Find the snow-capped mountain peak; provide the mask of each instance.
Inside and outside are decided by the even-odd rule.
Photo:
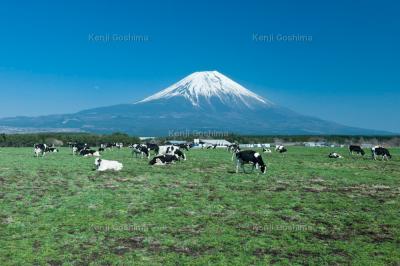
[[[194,107],[199,107],[206,103],[210,104],[211,100],[215,99],[226,105],[238,105],[243,104],[249,108],[251,108],[255,105],[272,106],[273,103],[254,93],[217,71],[204,71],[200,72],[194,72],[176,83],[165,89],[136,103],[142,103],[159,100],[164,100],[176,97],[182,97],[189,101]]]

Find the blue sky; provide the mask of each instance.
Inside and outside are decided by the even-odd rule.
[[[217,70],[257,93],[277,103],[304,114],[311,115],[353,126],[382,129],[400,132],[400,118],[398,108],[400,100],[400,2],[395,1],[172,1],[1,1],[0,9],[0,89],[3,100],[0,110],[0,117],[20,115],[36,115],[73,112],[88,108],[135,101],[162,89],[195,71],[208,70]],[[127,35],[140,39],[135,41],[94,41],[90,36]],[[310,41],[282,41],[276,39],[280,36],[312,36]],[[257,41],[253,36],[272,35],[275,39],[271,41]]]

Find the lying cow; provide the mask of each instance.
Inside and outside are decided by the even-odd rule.
[[[382,160],[388,160],[389,158],[391,159],[392,157],[388,149],[385,148],[381,146],[376,146],[372,148],[371,147],[372,156],[374,160],[376,160],[378,156],[382,156]]]
[[[333,158],[338,159],[339,158],[343,158],[341,155],[335,152],[331,152],[328,156],[329,158]]]
[[[352,153],[361,154],[363,157],[365,153],[364,150],[360,147],[362,146],[356,145],[350,145],[349,148],[349,152],[352,156],[354,154]]]
[[[117,161],[106,160],[98,158],[96,158],[94,163],[97,171],[105,171],[109,170],[118,171],[122,170],[123,166],[122,163],[121,163]]]
[[[151,165],[165,165],[173,163],[177,161],[179,161],[179,156],[176,154],[172,155],[160,155],[153,158],[149,163]]]
[[[243,168],[242,169],[245,174],[244,164],[252,164],[252,171],[253,171],[255,167],[257,170],[260,166],[260,169],[262,173],[266,173],[266,166],[260,154],[257,152],[250,150],[244,150],[246,151],[241,151],[237,153],[236,154],[236,173],[240,172],[239,171],[239,167]]]
[[[277,152],[282,153],[287,152],[286,146],[285,148],[283,145],[277,145],[275,149],[275,151],[279,151]]]
[[[99,157],[100,155],[99,151],[97,151],[89,149],[85,149],[80,151],[80,155],[86,157],[92,156]]]

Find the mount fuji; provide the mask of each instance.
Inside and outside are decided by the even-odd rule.
[[[217,71],[205,71],[193,73],[167,88],[144,99],[133,103],[116,105],[91,109],[72,114],[34,117],[17,117],[0,119],[0,131],[12,132],[53,131],[82,131],[102,133],[109,133],[118,131],[138,135],[164,136],[181,132],[208,132],[213,131],[243,134],[305,134],[309,135],[324,134],[346,134],[350,135],[367,134],[389,134],[386,132],[363,129],[346,126],[312,117],[302,115],[274,103],[254,93]]]

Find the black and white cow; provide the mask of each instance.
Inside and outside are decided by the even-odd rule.
[[[56,148],[54,147],[47,147],[45,151],[48,152],[56,153],[60,151]]]
[[[330,158],[335,158],[336,159],[343,158],[341,155],[335,152],[331,152],[328,156]]]
[[[101,145],[100,143],[100,148],[105,149],[103,150],[108,149],[113,149],[114,145],[111,143],[102,143]]]
[[[261,156],[258,152],[250,150],[245,150],[236,153],[236,173],[240,172],[239,171],[239,167],[242,168],[242,169],[245,174],[244,164],[252,164],[252,170],[253,172],[254,168],[258,169],[260,166],[260,169],[262,173],[266,173],[266,166]]]
[[[278,153],[283,153],[287,152],[286,146],[285,148],[283,145],[277,145],[275,149],[275,151],[280,152]]]
[[[353,153],[360,154],[361,154],[363,157],[365,153],[364,150],[360,147],[362,146],[356,145],[350,145],[349,147],[349,151],[350,155],[353,155]]]
[[[151,143],[146,143],[146,145],[149,150],[149,152],[154,151],[156,155],[157,153],[158,155],[159,150],[159,146],[157,144]]]
[[[240,148],[238,144],[232,144],[230,145],[229,145],[227,149],[234,154],[240,151]]]
[[[184,150],[189,151],[190,145],[188,144],[183,143],[178,145],[180,149]]]
[[[100,155],[99,151],[97,151],[89,149],[85,149],[81,150],[79,154],[82,156],[87,157],[93,156],[97,157],[101,156]]]
[[[376,160],[378,156],[382,156],[382,160],[387,160],[392,157],[388,149],[385,148],[381,146],[376,146],[372,148],[371,147],[372,157],[375,161]]]
[[[150,156],[149,150],[147,146],[145,145],[137,144],[132,144],[134,145],[131,145],[132,150],[132,154],[133,156],[135,153],[136,158],[139,154],[141,157],[142,158],[149,158]]]
[[[46,150],[49,147],[45,144],[35,144],[34,147],[34,153],[36,157],[39,157],[39,155],[44,156],[45,156]]]
[[[153,158],[149,163],[151,165],[165,165],[173,163],[177,161],[179,161],[179,156],[176,154],[172,155],[168,155],[168,154],[166,155],[160,155]]]
[[[74,155],[81,152],[81,151],[86,149],[90,149],[89,145],[88,145],[85,143],[77,143],[72,146],[72,151],[73,155]]]
[[[186,160],[186,156],[179,148],[179,147],[171,145],[165,145],[163,146],[159,146],[159,150],[158,155],[178,155],[180,159]]]

